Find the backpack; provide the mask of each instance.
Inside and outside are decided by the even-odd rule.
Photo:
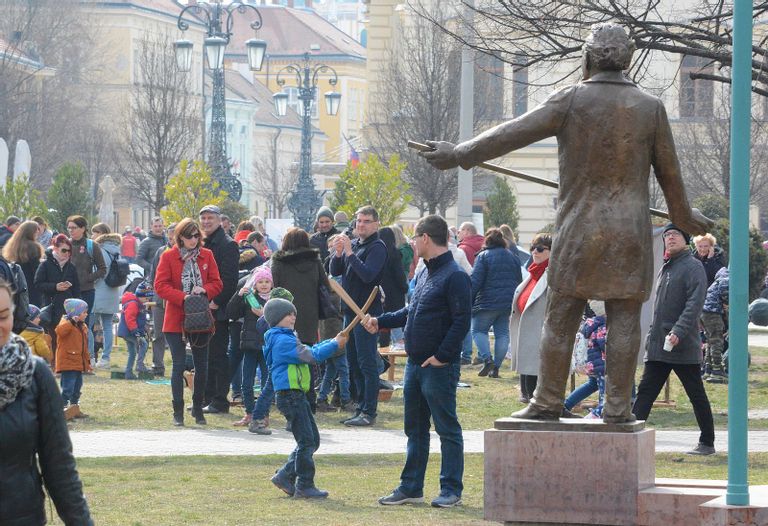
[[[0,277],[12,285],[13,291],[13,301],[15,306],[14,311],[13,332],[18,334],[26,328],[29,315],[28,311],[29,303],[28,288],[25,276],[21,268],[18,264],[9,262],[0,256]]]
[[[110,265],[109,263],[108,271],[104,278],[105,284],[110,287],[119,287],[125,285],[127,281],[127,278],[130,272],[130,265],[128,261],[118,256],[111,256],[112,258]]]

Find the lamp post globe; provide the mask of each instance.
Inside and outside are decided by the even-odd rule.
[[[261,71],[267,48],[267,42],[261,39],[250,39],[246,41],[246,45],[249,67],[252,71]]]
[[[191,69],[192,58],[193,42],[186,39],[181,39],[174,42],[174,49],[178,71],[189,72]]]
[[[275,109],[276,114],[280,117],[284,117],[287,113],[287,105],[289,97],[287,93],[283,92],[280,92],[273,94],[273,101]]]

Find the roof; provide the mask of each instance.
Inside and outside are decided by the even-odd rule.
[[[176,0],[79,0],[83,4],[90,4],[96,7],[107,7],[111,8],[132,7],[159,14],[177,17],[186,5]],[[192,17],[184,17],[187,18],[194,18]]]
[[[267,52],[271,57],[290,56],[300,56],[309,51],[311,45],[318,45],[320,50],[312,51],[313,56],[331,56],[365,61],[366,50],[361,44],[312,10],[308,9],[298,9],[274,5],[257,6],[263,18],[263,25],[256,37],[266,40],[268,46]],[[254,37],[254,31],[249,24],[256,18],[250,10],[243,14],[238,13],[233,16],[233,34],[227,50],[227,54],[245,54],[245,41]]]

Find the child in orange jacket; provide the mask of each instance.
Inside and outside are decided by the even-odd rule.
[[[83,382],[83,372],[91,370],[88,348],[88,330],[85,321],[88,314],[88,306],[86,302],[80,299],[70,298],[64,301],[65,314],[56,328],[57,344],[55,369],[57,373],[61,373],[61,386],[63,399],[66,406],[78,406]],[[74,412],[74,416],[83,416],[77,407]]]

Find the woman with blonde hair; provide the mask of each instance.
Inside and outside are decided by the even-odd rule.
[[[16,230],[12,236],[3,248],[2,256],[8,261],[19,264],[26,280],[29,298],[29,303],[40,306],[41,297],[40,292],[34,285],[35,274],[40,263],[44,256],[44,249],[42,245],[37,242],[38,228],[38,224],[34,221],[24,221]]]

